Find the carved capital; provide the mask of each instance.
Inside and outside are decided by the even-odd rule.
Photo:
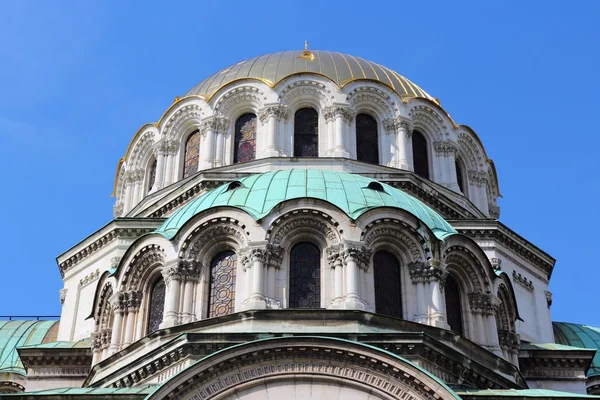
[[[349,123],[352,121],[354,114],[351,108],[344,106],[331,106],[323,109],[323,114],[326,120],[329,121],[333,120],[337,117],[341,117],[345,122]]]
[[[161,272],[163,276],[166,287],[173,281],[181,281],[185,279],[182,273],[182,270],[179,265],[179,261],[173,262],[163,268]]]
[[[334,246],[336,247],[330,247],[326,249],[327,259],[330,267],[333,268],[337,266],[342,264],[343,260],[342,259],[342,255],[338,246]]]
[[[441,288],[443,288],[448,274],[442,264],[437,260],[431,259],[426,262],[420,261],[408,263],[409,275],[413,284],[421,283],[425,283],[433,281],[439,281]]]
[[[279,269],[283,260],[283,256],[284,252],[282,247],[279,245],[271,244],[266,245],[267,257],[267,263],[268,265]]]
[[[341,255],[345,264],[347,264],[350,260],[356,262],[357,266],[365,270],[368,270],[372,250],[363,246],[345,245],[343,251]]]
[[[277,117],[279,113],[279,108],[278,104],[273,106],[269,106],[265,107],[259,111],[259,115],[258,116],[260,121],[263,123],[267,121],[269,117],[272,117],[277,118]]]
[[[102,347],[101,332],[92,332],[90,338],[90,344],[92,351],[102,350]]]
[[[125,293],[121,291],[117,291],[110,297],[109,302],[111,305],[114,312],[121,312],[125,311],[126,307],[126,302]]]
[[[98,336],[100,344],[100,348],[103,349],[108,348],[110,344],[112,335],[112,329],[108,328],[102,328],[98,334]]]
[[[443,140],[441,141],[437,141],[433,143],[435,152],[442,155],[456,154],[457,150],[455,143],[449,140]]]
[[[488,181],[488,175],[487,173],[483,171],[473,170],[469,170],[468,172],[469,182],[476,185],[477,187],[481,187],[486,185]]]
[[[200,125],[199,131],[204,135],[208,131],[212,131],[215,133],[223,133],[227,129],[229,121],[224,117],[213,117],[206,118]]]
[[[394,133],[401,134],[402,131],[405,131],[407,139],[411,137],[413,129],[413,124],[409,121],[399,116],[394,118],[389,118],[383,121],[384,130],[385,130],[387,134],[392,134]]]
[[[139,307],[141,303],[142,297],[142,292],[140,291],[133,290],[123,293],[123,302],[127,311],[136,312]]]
[[[520,347],[520,338],[517,333],[506,330],[498,330],[499,341],[500,347],[504,350],[509,352],[518,351]]]
[[[500,302],[493,294],[489,293],[485,294],[480,292],[472,292],[468,294],[469,304],[472,311],[487,314],[496,314],[499,306]]]

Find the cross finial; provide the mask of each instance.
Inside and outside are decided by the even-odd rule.
[[[306,39],[304,42],[304,50],[307,51],[308,51],[308,42]]]

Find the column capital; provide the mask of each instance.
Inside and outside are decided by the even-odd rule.
[[[469,170],[468,172],[469,182],[474,184],[478,187],[481,187],[486,185],[488,181],[488,175],[487,173],[483,171],[473,170]]]
[[[281,245],[271,244],[266,245],[267,261],[266,261],[268,265],[279,269],[283,260],[284,251]]]
[[[398,117],[385,119],[383,122],[384,129],[387,134],[400,133],[403,129],[406,133],[407,139],[411,136],[413,129],[413,125],[410,120],[400,116],[396,116]]]
[[[507,351],[518,350],[520,347],[520,338],[518,334],[514,332],[507,330],[499,330],[498,333],[499,339],[499,343],[501,348]]]
[[[448,274],[443,264],[437,260],[433,259],[429,259],[427,262],[419,261],[408,263],[409,275],[413,284],[430,282],[435,281],[439,281],[442,289],[444,285]]]
[[[102,328],[98,334],[99,339],[100,343],[100,349],[104,349],[109,347],[112,335],[112,329],[108,328]]]
[[[131,291],[124,292],[123,300],[125,307],[126,312],[133,312],[137,311],[141,303],[142,297],[142,291],[131,290]]]
[[[498,309],[501,302],[496,296],[490,293],[472,292],[468,294],[469,303],[470,307],[473,312],[477,312],[485,314],[495,315]]]
[[[336,245],[337,246],[332,246],[328,247],[326,251],[328,263],[331,268],[335,268],[337,266],[342,264],[343,262],[343,255],[341,249]]]
[[[125,293],[122,291],[117,291],[109,298],[109,302],[111,305],[114,312],[124,312],[126,308],[126,302]]]
[[[166,286],[168,286],[172,280],[179,281],[183,280],[183,275],[179,265],[179,258],[166,263],[163,268],[161,272]]]
[[[199,281],[201,273],[203,266],[200,261],[192,260],[181,260],[178,265],[182,279],[185,281],[192,281],[194,282]]]
[[[269,117],[274,117],[278,120],[286,120],[289,116],[290,112],[289,111],[289,107],[285,105],[275,104],[271,104],[273,105],[268,105],[264,107],[259,111],[258,116],[259,120],[263,123],[266,122]]]
[[[211,130],[215,133],[224,133],[227,128],[229,124],[229,120],[227,118],[219,116],[211,116],[206,118],[200,123],[199,130],[202,135],[205,135],[207,131]]]
[[[351,260],[355,262],[360,269],[368,270],[372,250],[362,245],[345,244],[341,254],[344,264]]]
[[[457,150],[457,147],[455,143],[450,140],[440,140],[442,141],[437,141],[433,143],[434,149],[437,154],[445,155],[456,154]]]

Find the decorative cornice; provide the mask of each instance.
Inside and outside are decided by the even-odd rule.
[[[514,281],[520,284],[526,288],[527,289],[531,291],[534,289],[533,282],[514,270],[513,269],[512,277]]]
[[[156,229],[155,227],[116,227],[111,230],[63,262],[59,264],[60,271],[62,277],[69,270],[83,260],[115,240],[116,239],[128,239],[133,240]]]

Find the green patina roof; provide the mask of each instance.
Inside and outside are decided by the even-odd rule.
[[[560,344],[577,347],[597,350],[600,349],[600,328],[584,325],[571,323],[557,322],[553,322],[555,341]],[[587,373],[587,376],[600,375],[600,353],[598,350]]]
[[[46,321],[15,320],[11,321],[0,321],[0,373],[5,372],[10,372],[25,375],[26,373],[17,351],[17,347],[33,345],[37,345],[55,339],[55,331],[50,331],[59,321]]]
[[[19,346],[19,349],[74,349],[79,348],[86,349],[90,349],[91,345],[88,339],[84,339],[79,341],[56,341],[33,345]]]
[[[142,398],[153,391],[155,389],[155,385],[142,385],[144,386],[121,388],[61,388],[37,391],[22,393],[4,394],[0,394],[0,399],[5,398],[23,398],[32,396],[69,398],[73,397],[82,398],[96,397],[101,398],[109,398],[122,396],[127,398],[136,397]]]
[[[243,186],[228,191],[229,183],[220,186],[195,199],[172,215],[155,231],[170,239],[175,236],[181,227],[194,216],[210,208],[221,206],[227,206],[243,209],[257,221],[269,214],[274,207],[283,202],[291,199],[308,198],[318,199],[329,202],[339,208],[351,218],[356,219],[368,210],[380,207],[390,207],[402,209],[414,215],[430,228],[438,238],[442,239],[458,232],[435,211],[417,199],[400,190],[381,182],[358,175],[328,170],[306,169],[294,169],[268,172],[244,177],[238,180]],[[382,185],[384,192],[367,187],[372,181]]]
[[[600,399],[600,396],[596,396],[566,392],[542,389],[484,389],[486,390],[478,389],[464,389],[458,390],[457,388],[456,393],[462,397],[506,397],[529,398],[547,399],[560,398],[583,399]]]

